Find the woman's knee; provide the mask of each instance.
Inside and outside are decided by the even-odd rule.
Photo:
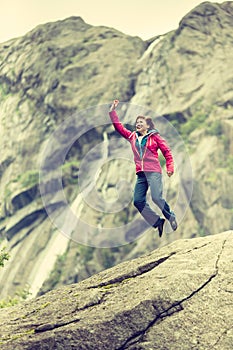
[[[138,199],[134,199],[134,206],[140,211],[142,211],[144,208],[146,203],[145,202],[145,201]]]
[[[163,196],[155,195],[153,197],[152,195],[152,200],[155,204],[159,206],[164,204],[164,199],[161,197]]]

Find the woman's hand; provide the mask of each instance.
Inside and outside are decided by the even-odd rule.
[[[167,174],[170,178],[173,174],[173,172],[169,171],[168,170]]]
[[[117,106],[119,104],[119,100],[114,100],[111,107],[110,106],[110,111],[114,110]]]

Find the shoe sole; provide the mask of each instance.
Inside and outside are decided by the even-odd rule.
[[[176,230],[178,226],[176,220],[172,220],[170,223],[171,227],[173,230],[174,232]]]
[[[163,218],[162,221],[161,225],[158,226],[159,237],[162,237],[163,232],[163,228],[165,221]]]

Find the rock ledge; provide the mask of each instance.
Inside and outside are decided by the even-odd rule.
[[[149,254],[133,260],[122,263],[112,268],[95,275],[77,284],[66,286],[48,293],[40,297],[26,302],[18,306],[0,310],[0,339],[1,349],[102,349],[167,349],[171,350],[184,349],[213,349],[230,350],[233,342],[233,315],[232,252],[233,244],[232,235],[233,231],[228,231],[220,234],[199,238],[176,241]]]

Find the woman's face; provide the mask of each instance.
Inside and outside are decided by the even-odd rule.
[[[147,132],[149,127],[145,119],[141,118],[137,118],[136,123],[136,131],[138,131],[140,133]]]

